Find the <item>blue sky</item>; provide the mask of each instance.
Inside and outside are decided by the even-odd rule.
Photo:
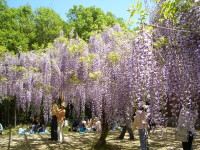
[[[7,3],[10,8],[14,7],[17,8],[20,6],[27,5],[25,4],[30,4],[33,10],[42,6],[47,7],[49,7],[56,11],[65,21],[67,20],[66,17],[65,13],[71,8],[73,8],[73,5],[82,5],[85,7],[94,6],[98,8],[100,8],[105,12],[111,11],[116,17],[123,18],[124,20],[128,20],[130,15],[130,13],[126,10],[129,8],[131,8],[130,3],[132,3],[134,4],[136,0],[7,0]]]

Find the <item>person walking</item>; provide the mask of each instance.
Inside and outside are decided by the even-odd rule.
[[[58,109],[56,112],[58,127],[57,131],[58,135],[58,141],[60,144],[63,143],[64,139],[62,129],[64,125],[65,120],[64,120],[66,112],[65,107],[66,109],[66,105],[65,102],[62,102],[61,105],[61,109]]]
[[[58,109],[58,106],[55,100],[52,104],[52,113],[51,128],[51,138],[49,140],[57,141],[58,140],[57,129],[57,120],[56,113]]]
[[[129,140],[134,140],[134,136],[133,131],[131,127],[131,124],[133,120],[134,122],[135,108],[131,109],[127,109],[125,115],[124,113],[124,118],[122,126],[122,130],[120,136],[119,135],[118,139],[124,139],[124,138],[126,131],[128,131],[130,138],[129,136]]]
[[[136,110],[136,114],[133,124],[132,129],[134,132],[135,128],[138,128],[138,131],[140,140],[140,144],[141,150],[149,150],[149,148],[147,144],[148,143],[147,138],[147,129],[148,125],[146,117],[146,112],[145,114],[144,108],[143,106],[139,106],[137,112]]]
[[[134,136],[133,131],[131,128],[130,124],[131,124],[129,120],[127,119],[126,119],[124,124],[123,124],[121,133],[119,137],[117,138],[120,139],[124,139],[124,137],[127,130],[128,132],[130,137],[129,140],[134,140]]]
[[[181,110],[179,116],[178,123],[176,131],[175,140],[183,142],[182,143],[183,150],[192,150],[192,144],[195,133],[195,123],[197,119],[197,116],[194,110],[192,110],[192,107],[189,102],[188,104],[184,105]]]

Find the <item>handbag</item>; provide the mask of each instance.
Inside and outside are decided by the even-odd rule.
[[[187,129],[185,127],[181,126],[176,130],[175,137],[175,141],[189,142],[188,141],[188,137],[189,133]]]

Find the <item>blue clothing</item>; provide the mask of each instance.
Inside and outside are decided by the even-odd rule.
[[[1,123],[0,124],[0,131],[3,131],[3,127]]]
[[[138,129],[138,130],[140,141],[141,150],[148,150],[149,149],[147,143],[148,145],[147,141],[147,137],[145,133],[145,129]]]
[[[73,121],[72,127],[72,131],[77,131],[78,127],[79,127],[80,121],[77,119]]]
[[[35,132],[37,132],[37,130],[40,126],[40,124],[36,124],[38,125],[34,125],[32,128],[32,131]]]
[[[85,133],[85,129],[82,127],[80,127],[79,133]]]
[[[0,124],[0,135],[2,135],[3,127],[1,123]]]

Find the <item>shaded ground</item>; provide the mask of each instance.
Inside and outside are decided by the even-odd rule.
[[[3,133],[5,134],[0,136],[0,150],[8,150],[6,149],[15,150],[65,150],[90,150],[92,145],[97,141],[100,135],[101,134],[97,132],[95,133],[82,133],[82,134],[75,132],[64,132],[64,143],[60,145],[55,142],[49,141],[48,138],[50,138],[50,134],[40,134],[22,135],[18,135],[17,133],[17,129],[11,129],[13,130],[8,130]],[[151,133],[150,138],[148,141],[150,146],[150,150],[182,150],[181,145],[181,143],[177,141],[174,141],[174,128],[166,128],[162,130],[158,129],[153,133]],[[134,132],[135,138],[135,140],[131,141],[129,140],[129,136],[127,132],[123,140],[118,140],[116,137],[120,135],[120,130],[117,131],[111,131],[109,132],[109,136],[107,137],[108,149],[111,150],[140,150],[139,136],[138,135],[137,131]],[[193,142],[193,149],[196,150],[200,150],[200,132],[198,129],[197,134],[197,135],[194,141]]]

